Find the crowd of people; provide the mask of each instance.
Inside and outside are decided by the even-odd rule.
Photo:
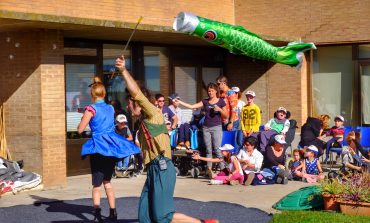
[[[287,109],[281,106],[276,111],[273,117],[261,127],[261,109],[254,102],[256,92],[249,90],[245,92],[246,103],[240,100],[242,94],[239,87],[230,87],[226,76],[220,76],[206,87],[208,97],[194,104],[190,104],[182,100],[180,95],[174,93],[169,96],[170,106],[165,105],[165,96],[159,93],[152,97],[150,91],[134,80],[125,68],[124,57],[116,59],[116,66],[126,81],[127,89],[127,106],[125,111],[118,101],[112,101],[110,106],[104,100],[106,94],[104,85],[96,78],[90,86],[93,104],[87,106],[77,131],[81,134],[89,123],[93,137],[83,145],[81,156],[90,156],[93,189],[92,193],[95,222],[102,222],[100,203],[100,188],[103,184],[108,199],[110,210],[109,219],[117,220],[113,188],[110,181],[115,168],[122,169],[128,167],[128,158],[135,156],[138,163],[138,174],[142,173],[145,167],[147,174],[147,180],[144,186],[139,205],[139,222],[159,222],[164,220],[170,222],[198,222],[215,223],[219,221],[212,219],[201,220],[175,212],[173,205],[173,196],[176,174],[172,160],[172,149],[184,149],[193,154],[192,159],[206,162],[206,172],[211,184],[250,185],[270,184],[274,183],[287,184],[289,180],[303,180],[312,184],[325,178],[318,158],[325,152],[327,161],[330,148],[334,146],[342,146],[344,140],[349,144],[342,151],[343,171],[364,171],[363,165],[369,167],[369,153],[364,150],[359,142],[359,135],[352,131],[344,138],[344,118],[339,115],[334,118],[335,126],[328,128],[330,117],[324,114],[318,118],[309,117],[302,127],[301,134],[300,149],[293,150],[291,165],[286,165],[287,161],[286,151],[287,147],[286,136],[291,126]],[[202,117],[196,125],[201,130],[205,147],[203,153],[191,151],[191,124],[185,120],[180,106],[199,111]],[[221,144],[225,131],[235,131],[236,137],[235,144]],[[178,138],[176,148],[171,148],[169,134],[173,129],[177,129]]]

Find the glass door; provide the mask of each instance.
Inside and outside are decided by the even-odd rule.
[[[67,135],[68,138],[74,138],[74,134],[77,138],[77,127],[82,117],[84,108],[91,103],[90,89],[89,87],[96,72],[96,64],[82,64],[66,63],[65,66],[66,88],[66,116],[67,125],[66,123]],[[87,126],[86,131],[91,130]]]
[[[361,64],[360,65],[360,73],[361,97],[361,125],[370,125],[370,63],[363,63]]]

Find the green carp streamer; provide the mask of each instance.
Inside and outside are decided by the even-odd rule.
[[[296,42],[290,43],[286,46],[282,47],[276,47],[266,42],[262,38],[240,26],[235,26],[215,21],[200,17],[184,12],[180,12],[177,16],[173,25],[174,30],[196,36],[221,47],[228,49],[231,53],[239,55],[244,55],[261,60],[268,60],[277,63],[286,64],[296,68],[300,68],[302,61],[303,52],[312,49],[316,49],[314,43],[308,43]]]

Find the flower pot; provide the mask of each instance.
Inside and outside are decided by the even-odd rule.
[[[370,203],[364,202],[358,202],[342,201],[338,201],[340,205],[340,209],[342,213],[349,215],[363,215],[370,216]]]
[[[323,197],[324,207],[325,210],[336,211],[340,210],[339,209],[339,205],[337,201],[336,200],[338,197],[338,195],[330,194],[322,194]]]

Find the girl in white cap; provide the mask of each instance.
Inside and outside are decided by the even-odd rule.
[[[324,179],[324,176],[323,171],[321,167],[320,162],[316,156],[317,156],[319,151],[317,147],[313,145],[311,145],[306,148],[305,156],[305,160],[304,161],[298,169],[302,166],[302,172],[297,171],[295,172],[297,176],[303,177],[309,183],[316,183],[316,182]]]
[[[221,158],[210,158],[202,157],[197,153],[193,155],[193,159],[211,162],[219,163],[224,162],[225,164],[225,168],[220,171],[217,175],[213,174],[212,177],[211,184],[228,184],[233,185],[242,184],[244,181],[244,175],[240,163],[238,159],[234,154],[235,149],[232,145],[228,144],[226,144],[218,149],[222,151],[221,152],[223,157]]]

